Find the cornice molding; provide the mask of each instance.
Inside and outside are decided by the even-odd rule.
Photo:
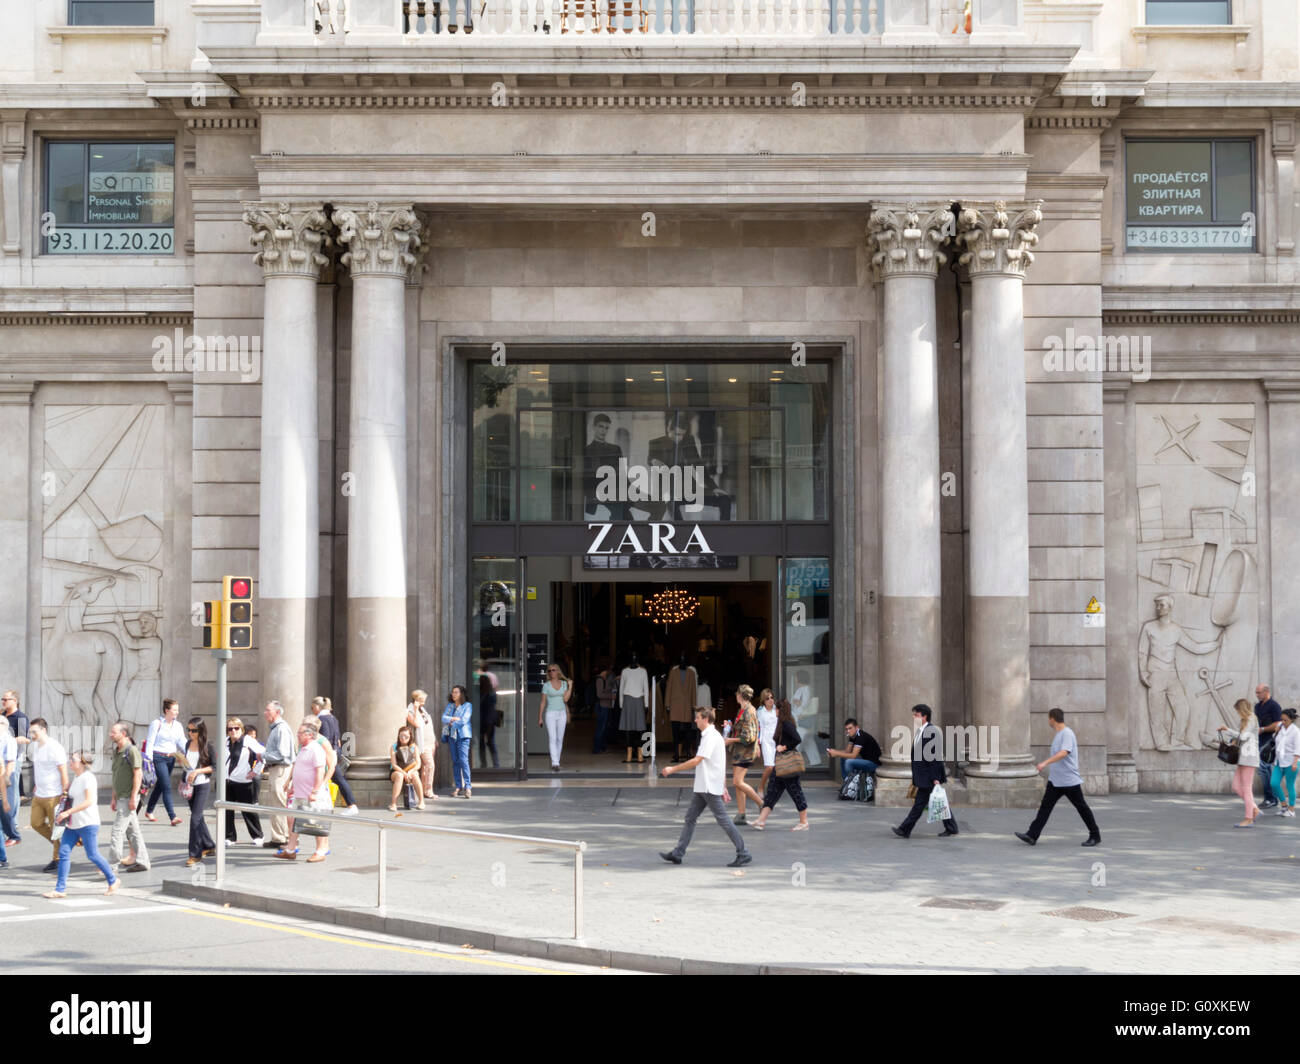
[[[225,130],[244,130],[255,131],[260,128],[260,116],[243,112],[207,116],[187,115],[185,119],[186,129],[192,131]]]
[[[1235,311],[1152,311],[1127,310],[1123,311],[1103,311],[1102,317],[1103,327],[1111,325],[1257,325],[1300,324],[1300,310],[1290,311],[1249,310]]]
[[[723,90],[690,88],[548,89],[508,89],[504,98],[488,90],[404,91],[400,89],[359,92],[248,92],[243,99],[258,112],[290,110],[414,110],[445,111],[593,110],[598,111],[655,110],[709,111],[772,110],[799,112],[884,110],[909,111],[1032,110],[1040,95],[1033,91],[948,91],[893,89],[845,91],[819,90],[810,85],[800,104],[789,86],[749,90]]]
[[[1174,315],[1300,313],[1300,291],[1292,284],[1221,284],[1185,286],[1151,285],[1102,285],[1103,315],[1122,314],[1150,315],[1155,314]]]
[[[78,312],[17,313],[0,311],[0,327],[67,326],[97,327],[112,326],[189,326],[192,321],[192,313],[147,313],[125,314]]]

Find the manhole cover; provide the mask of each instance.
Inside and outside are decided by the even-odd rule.
[[[1008,903],[996,900],[975,898],[932,898],[922,903],[921,907],[928,907],[948,909],[994,911],[1001,908]]]
[[[1136,915],[1084,906],[1078,906],[1049,911],[1042,913],[1045,915],[1087,922],[1101,922],[1132,917]]]

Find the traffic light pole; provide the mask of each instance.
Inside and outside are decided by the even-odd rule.
[[[217,664],[216,686],[217,702],[217,737],[214,747],[216,755],[214,769],[217,800],[223,803],[226,799],[226,777],[227,753],[225,744],[227,737],[226,729],[227,725],[226,673],[228,662],[234,654],[230,649],[213,649],[211,653]],[[218,808],[216,830],[216,884],[220,887],[224,877],[225,853],[225,835],[222,812]]]

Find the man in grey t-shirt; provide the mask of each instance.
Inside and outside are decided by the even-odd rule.
[[[1046,790],[1036,817],[1026,833],[1016,832],[1018,838],[1030,845],[1035,845],[1056,803],[1063,795],[1074,805],[1089,831],[1088,838],[1081,844],[1087,848],[1100,844],[1100,832],[1094,817],[1083,795],[1082,778],[1078,770],[1078,745],[1074,732],[1064,724],[1064,715],[1061,709],[1053,708],[1048,713],[1049,724],[1054,733],[1050,756],[1036,767],[1041,771],[1048,767],[1049,774]]]

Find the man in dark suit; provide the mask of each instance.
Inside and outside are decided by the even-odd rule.
[[[665,416],[665,434],[650,441],[648,447],[647,465],[663,465],[669,467],[698,468],[703,475],[702,492],[704,506],[718,506],[720,520],[729,521],[732,515],[732,501],[729,495],[718,486],[714,478],[706,472],[706,466],[695,437],[689,434],[689,415],[687,411],[668,411]],[[679,501],[671,504],[666,516],[673,520],[692,519],[692,514],[686,512],[683,503]]]
[[[891,829],[899,838],[908,838],[914,826],[926,809],[934,786],[947,781],[944,765],[941,732],[931,723],[932,711],[928,705],[920,704],[913,707],[913,716],[917,730],[911,756],[912,781],[917,791],[914,804],[902,824]],[[959,833],[956,821],[951,818],[943,820],[944,831],[937,837],[955,836]]]
[[[592,439],[586,444],[584,454],[585,465],[584,474],[584,516],[595,514],[597,506],[603,505],[608,509],[611,521],[627,520],[627,508],[625,503],[614,501],[599,502],[596,498],[596,487],[601,478],[599,470],[607,465],[617,471],[620,460],[623,456],[622,448],[606,441],[611,425],[611,419],[606,413],[597,413],[593,419],[591,427]]]

